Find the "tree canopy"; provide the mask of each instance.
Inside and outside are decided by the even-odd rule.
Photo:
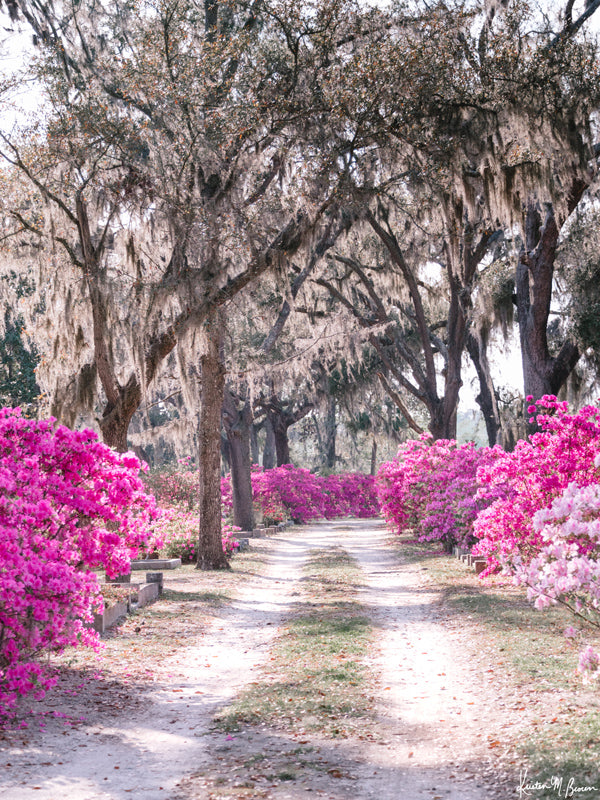
[[[124,451],[134,415],[181,390],[176,424],[195,426],[202,480],[206,565],[218,564],[218,496],[222,419],[231,457],[248,473],[250,440],[259,434],[277,445],[279,463],[289,458],[287,430],[302,420],[313,425],[321,467],[332,469],[337,462],[335,435],[342,413],[349,430],[366,430],[361,402],[381,409],[381,429],[399,431],[390,409],[415,433],[429,427],[435,438],[454,438],[465,360],[470,357],[479,379],[479,399],[490,441],[503,440],[498,390],[492,379],[488,344],[496,321],[518,325],[525,395],[559,393],[583,353],[597,346],[595,329],[581,312],[573,329],[554,323],[557,257],[578,234],[571,215],[595,208],[596,148],[594,118],[599,104],[597,43],[585,28],[600,2],[539,9],[526,2],[396,2],[384,8],[347,0],[315,0],[301,5],[283,0],[119,0],[113,2],[11,0],[3,4],[13,18],[32,28],[37,46],[25,73],[43,88],[45,102],[36,120],[0,132],[3,170],[2,228],[6,267],[33,276],[32,298],[5,322],[7,332],[22,319],[40,354],[36,378],[57,416],[71,423],[92,412],[106,442]],[[490,275],[501,272],[513,315],[500,311]],[[589,278],[583,269],[570,271],[571,309]],[[235,456],[242,428],[245,451]]]

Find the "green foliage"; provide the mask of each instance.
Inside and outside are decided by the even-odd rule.
[[[35,415],[40,390],[36,380],[35,371],[39,358],[34,345],[31,350],[24,343],[22,334],[23,320],[18,316],[13,322],[10,310],[6,310],[5,315],[5,333],[0,342],[0,405],[13,407],[20,406],[25,411]]]
[[[197,559],[197,540],[188,538],[183,537],[170,540],[164,547],[162,551],[165,558],[180,558],[183,564],[195,562]]]
[[[600,213],[591,205],[577,214],[571,224],[558,252],[558,274],[560,293],[571,335],[575,337],[582,352],[586,353],[588,364],[598,373],[600,366],[600,236],[599,228]]]

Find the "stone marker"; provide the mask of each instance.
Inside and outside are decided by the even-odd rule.
[[[116,623],[118,619],[127,615],[128,611],[128,602],[124,601],[115,604],[105,609],[102,614],[94,613],[93,628],[99,633],[103,633],[110,627]]]
[[[113,578],[109,579],[105,576],[105,583],[130,584],[131,582],[131,571],[129,573],[117,576]]]
[[[138,598],[137,603],[138,607],[142,607],[158,597],[160,592],[158,582],[147,582],[139,587],[137,595]]]
[[[479,558],[474,560],[474,564],[475,572],[478,576],[488,566],[487,559]]]
[[[148,559],[132,561],[131,566],[132,570],[144,570],[150,567],[157,570],[174,569],[181,566],[181,558],[174,558],[172,559]]]
[[[163,572],[146,572],[146,583],[149,584],[154,583],[158,584],[158,595],[162,595],[163,591]]]

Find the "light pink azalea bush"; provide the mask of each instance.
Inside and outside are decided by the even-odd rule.
[[[199,531],[199,518],[197,512],[184,510],[180,508],[162,506],[159,520],[153,524],[153,529],[156,535],[161,538],[163,545],[162,551],[166,557],[173,558],[178,557],[182,559],[182,563],[189,563],[196,562],[198,557]],[[229,524],[226,520],[222,520],[221,535],[224,552],[230,557],[239,544],[236,536],[240,528]]]
[[[140,462],[131,454],[118,454],[99,442],[91,430],[75,432],[57,424],[53,419],[38,421],[23,418],[18,409],[1,409],[0,414],[0,716],[11,714],[19,697],[31,693],[40,697],[53,680],[37,659],[45,651],[60,651],[67,646],[79,644],[98,646],[98,636],[85,624],[91,622],[93,609],[100,606],[99,584],[93,568],[103,568],[110,578],[129,570],[129,560],[148,542],[149,524],[156,514],[155,501],[146,494],[139,476]]]
[[[197,562],[199,533],[198,501],[199,485],[198,471],[191,469],[185,461],[181,470],[148,474],[144,479],[147,489],[153,493],[161,510],[160,517],[153,523],[153,533],[162,543],[164,554],[168,557],[180,557],[183,563]],[[223,512],[222,529],[223,551],[230,557],[239,543],[235,535],[239,528],[230,524],[225,517],[232,504],[230,483],[226,479],[222,479]]]
[[[189,467],[187,460],[182,460],[180,464],[180,469],[172,471],[148,472],[143,479],[148,492],[156,497],[162,507],[172,507],[190,510],[197,508],[199,487],[198,471]]]
[[[460,445],[454,440],[434,440],[430,434],[423,434],[420,438],[404,443],[393,460],[382,464],[377,477],[377,485],[381,507],[387,521],[398,533],[411,529],[419,541],[440,541],[448,551],[456,544],[468,546],[474,541],[474,523],[478,513],[493,500],[489,494],[477,494],[477,473],[480,468],[492,464],[502,451],[498,448],[478,448],[472,443]]]
[[[543,609],[550,605],[559,603],[565,606],[578,617],[600,628],[600,487],[598,483],[582,486],[572,483],[554,500],[550,508],[540,510],[534,515],[533,526],[542,543],[538,553],[528,564],[517,557],[511,562],[517,583],[527,586],[528,598],[533,601],[537,609]],[[587,679],[600,677],[600,656],[589,646],[580,653],[579,670]],[[574,633],[573,629],[568,629],[566,635]],[[596,467],[600,463],[597,456]]]

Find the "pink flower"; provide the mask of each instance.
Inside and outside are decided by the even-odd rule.
[[[39,699],[55,680],[38,661],[38,654],[76,644],[99,647],[98,636],[86,626],[100,597],[94,568],[103,567],[109,575],[119,574],[128,567],[130,559],[147,540],[149,524],[156,514],[154,499],[146,495],[138,474],[140,464],[133,454],[117,454],[101,443],[92,431],[71,431],[52,420],[35,421],[23,418],[18,410],[2,409],[0,413],[0,709],[0,715],[12,713],[20,695],[30,694]]]

